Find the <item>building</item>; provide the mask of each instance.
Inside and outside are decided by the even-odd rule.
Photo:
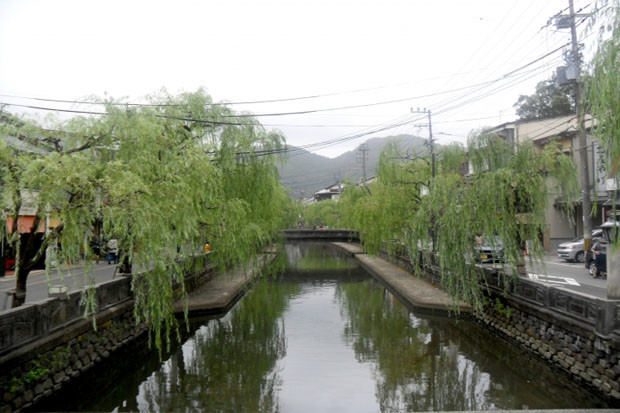
[[[567,156],[571,156],[574,160],[579,172],[578,182],[582,182],[584,172],[579,168],[581,155],[579,143],[577,117],[572,115],[535,120],[527,120],[505,123],[490,130],[510,142],[517,144],[530,142],[541,149],[551,143],[556,143]],[[546,214],[547,220],[547,228],[543,236],[543,243],[546,251],[555,251],[558,245],[583,234],[583,227],[581,199],[574,199],[575,208],[573,217],[567,217],[561,208],[568,201],[561,198],[559,193],[551,193]],[[590,194],[595,209],[592,215],[592,224],[595,229],[604,222],[609,209],[609,184],[603,156],[599,142],[592,136],[587,133],[587,144],[588,180],[590,184]],[[592,127],[592,119],[586,116],[585,123],[586,132]]]
[[[313,198],[315,202],[326,200],[338,200],[344,188],[344,185],[340,183],[336,183],[332,185],[318,191],[314,193]]]

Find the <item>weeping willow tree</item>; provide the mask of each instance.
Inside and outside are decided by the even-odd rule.
[[[391,254],[402,240],[406,238],[409,226],[422,195],[428,188],[428,180],[430,176],[430,166],[428,158],[416,157],[408,153],[401,153],[397,144],[390,144],[381,154],[377,172],[377,181],[366,190],[359,187],[351,187],[347,188],[342,198],[341,207],[346,222],[349,227],[357,228],[367,250],[376,254],[385,246]]]
[[[24,302],[27,278],[32,265],[46,250],[54,253],[57,262],[85,262],[88,268],[94,256],[91,246],[97,240],[117,239],[125,269],[134,268],[132,282],[136,300],[135,312],[138,322],[145,321],[152,327],[157,346],[177,326],[173,315],[174,285],[180,285],[183,292],[183,259],[201,252],[208,240],[214,249],[213,259],[221,267],[247,261],[275,236],[276,230],[288,226],[290,200],[278,180],[273,153],[283,146],[284,139],[279,133],[267,132],[251,117],[231,123],[225,116],[233,113],[227,107],[214,104],[207,93],[200,91],[173,96],[164,91],[148,97],[150,106],[128,107],[111,100],[103,101],[107,115],[98,117],[78,117],[44,130],[30,122],[15,120],[2,122],[0,147],[1,187],[0,207],[12,226],[4,234],[14,248],[16,256],[16,306]],[[29,200],[35,207],[35,223],[26,230],[19,231],[17,223],[25,193],[33,194]],[[24,232],[35,234],[42,221],[51,216],[60,224],[45,235],[40,246],[24,241]],[[96,311],[92,289],[85,289],[86,315]]]
[[[598,6],[600,17],[603,21],[602,34],[608,36],[605,40],[600,42],[596,53],[591,63],[591,74],[586,85],[586,97],[585,102],[586,108],[596,120],[593,130],[593,134],[599,141],[605,152],[607,168],[610,178],[614,180],[616,188],[620,187],[619,183],[620,179],[620,1],[612,0]]]
[[[422,266],[435,265],[440,270],[442,286],[457,300],[463,300],[481,309],[482,299],[479,268],[473,265],[474,261],[477,235],[485,237],[492,244],[504,249],[506,264],[516,276],[522,266],[525,242],[530,241],[530,255],[540,258],[544,254],[540,236],[545,228],[545,214],[550,192],[557,192],[571,199],[578,194],[575,166],[571,158],[561,153],[558,147],[551,145],[539,150],[529,143],[514,148],[507,142],[486,131],[477,131],[470,137],[467,147],[452,145],[442,148],[438,156],[436,177],[432,178],[428,159],[399,156],[396,147],[383,154],[378,176],[378,181],[367,195],[355,198],[350,205],[344,205],[346,195],[341,201],[341,209],[348,209],[347,222],[349,227],[359,229],[361,238],[367,250],[377,252],[385,241],[392,240],[394,245],[404,247],[415,264]],[[394,253],[398,249],[388,247],[388,253]]]
[[[591,77],[585,85],[586,89],[586,98],[585,107],[593,116],[596,121],[593,130],[593,134],[599,141],[604,151],[608,177],[613,181],[612,204],[612,216],[616,221],[620,219],[618,196],[620,185],[620,0],[604,0],[597,3],[597,11],[591,21],[594,27],[599,22],[601,30],[599,40],[598,49],[591,63]],[[612,244],[608,249],[607,266],[608,279],[607,288],[607,298],[620,298],[620,245],[619,226],[612,227],[610,235]]]
[[[334,200],[324,200],[305,206],[301,212],[303,222],[305,226],[326,226],[334,228],[341,228],[343,224],[342,212],[340,211],[338,201]]]

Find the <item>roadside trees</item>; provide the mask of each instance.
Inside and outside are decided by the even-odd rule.
[[[524,242],[531,241],[529,253],[538,258],[544,253],[539,235],[545,229],[545,211],[551,190],[566,195],[568,200],[578,192],[575,167],[571,158],[552,145],[539,152],[529,143],[514,148],[507,142],[483,130],[475,133],[470,137],[467,148],[457,145],[442,148],[438,156],[436,177],[431,178],[429,163],[424,159],[408,159],[393,154],[382,159],[378,182],[372,189],[372,194],[356,200],[349,223],[350,227],[359,228],[362,242],[377,251],[382,241],[392,241],[406,247],[413,262],[422,265],[433,264],[440,269],[442,286],[456,299],[465,301],[479,308],[483,305],[478,267],[473,266],[475,250],[475,235],[483,235],[492,240],[501,240],[507,265],[515,275],[523,263]]]
[[[162,325],[168,336],[175,324],[173,314],[173,285],[183,281],[180,259],[202,251],[207,239],[215,249],[214,260],[222,267],[247,260],[274,236],[275,230],[284,226],[289,199],[278,181],[274,154],[283,144],[283,136],[266,132],[252,118],[231,122],[222,116],[232,113],[228,108],[214,104],[204,90],[175,96],[162,92],[149,98],[151,106],[128,107],[112,101],[105,102],[106,115],[98,117],[79,117],[59,125],[60,132],[4,123],[1,134],[26,143],[37,150],[14,149],[7,138],[0,144],[2,197],[0,205],[6,217],[18,216],[20,200],[24,190],[37,191],[37,220],[50,213],[62,224],[45,236],[42,248],[35,252],[21,248],[14,235],[8,238],[15,247],[17,257],[16,274],[17,306],[25,299],[28,270],[23,264],[52,244],[58,244],[57,262],[91,262],[90,241],[97,236],[93,228],[100,223],[102,239],[118,239],[122,261],[136,268],[132,281],[136,299],[137,321],[147,321],[155,331],[156,344],[160,344]],[[86,289],[86,315],[95,311],[91,289]]]
[[[618,219],[620,206],[618,204],[620,184],[620,1],[616,0],[601,1],[597,6],[597,14],[594,15],[593,24],[601,23],[601,35],[605,39],[599,43],[598,49],[591,63],[591,76],[585,84],[586,92],[586,108],[597,121],[593,129],[593,134],[600,142],[605,154],[609,181],[613,190],[613,204],[612,208],[614,219]],[[608,275],[607,292],[608,298],[620,299],[620,246],[617,233],[612,236],[612,244],[608,251]]]

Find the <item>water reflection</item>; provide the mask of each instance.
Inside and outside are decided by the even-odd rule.
[[[312,271],[314,275],[320,277],[326,275],[324,272],[328,272],[327,276],[333,279],[338,277],[332,272],[338,270],[349,270],[358,268],[357,262],[350,257],[347,257],[342,253],[327,243],[288,243],[285,247],[285,251],[287,258],[287,269],[295,271],[304,271],[308,272]]]
[[[279,381],[279,373],[276,368],[276,361],[286,355],[286,336],[281,317],[290,295],[299,291],[299,286],[292,284],[275,283],[270,280],[262,280],[255,285],[252,291],[224,318],[212,321],[198,329],[194,335],[140,386],[136,407],[141,411],[256,411],[267,412],[278,411],[278,401],[276,391]],[[121,405],[118,410],[125,410]]]
[[[353,347],[358,362],[371,364],[375,370],[377,396],[381,411],[474,410],[536,408],[574,408],[580,406],[596,406],[602,404],[585,391],[538,360],[534,360],[487,333],[469,321],[455,321],[440,317],[415,317],[379,284],[369,281],[355,284],[339,284],[337,294],[347,321],[343,333],[344,339]]]
[[[325,244],[289,244],[286,248],[288,267],[284,275],[262,279],[224,318],[202,322],[186,341],[175,349],[162,365],[155,352],[143,363],[126,359],[126,378],[104,397],[88,406],[86,410],[145,411],[214,411],[249,412],[382,411],[467,410],[601,407],[601,402],[538,360],[523,354],[469,321],[456,321],[442,317],[414,315],[358,266],[356,261],[342,256]],[[75,405],[65,404],[63,410],[76,410]]]

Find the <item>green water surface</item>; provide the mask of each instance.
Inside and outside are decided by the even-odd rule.
[[[345,258],[325,244],[300,243],[286,245],[287,271],[276,277],[266,277],[257,282],[229,313],[218,319],[197,321],[188,337],[160,360],[156,352],[146,349],[145,344],[115,363],[123,372],[111,381],[102,376],[93,391],[56,401],[65,410],[116,411],[338,412],[414,411],[573,408],[606,407],[603,402],[558,371],[490,334],[472,321],[413,313],[349,258]]]

